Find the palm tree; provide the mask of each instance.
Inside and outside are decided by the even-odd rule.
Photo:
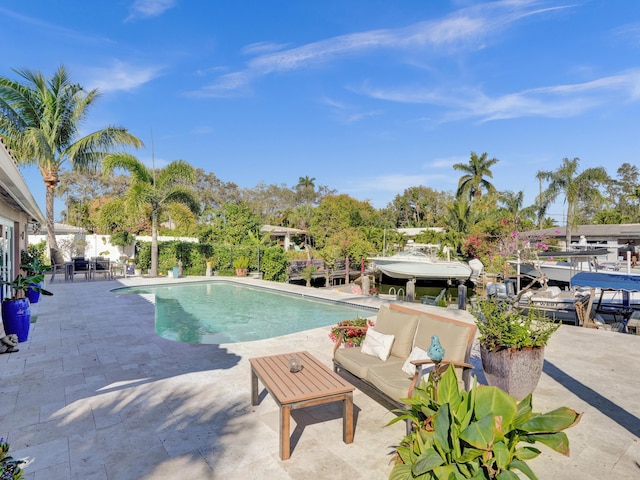
[[[518,231],[521,217],[524,198],[524,192],[520,191],[516,193],[508,190],[500,193],[500,201],[503,205],[504,211],[511,216],[513,221],[516,232]]]
[[[139,216],[149,214],[151,221],[152,235],[150,276],[157,276],[158,270],[158,235],[159,219],[162,212],[179,204],[185,206],[194,213],[199,212],[199,204],[195,191],[188,185],[193,185],[196,181],[194,168],[182,159],[172,162],[162,169],[150,169],[132,155],[124,153],[108,154],[101,163],[105,175],[108,175],[118,168],[126,170],[131,174],[131,183],[124,197],[126,207],[131,214]]]
[[[575,222],[577,205],[582,201],[592,199],[602,196],[597,186],[611,180],[603,167],[598,167],[590,168],[578,173],[578,167],[580,159],[577,157],[570,161],[567,157],[562,159],[562,165],[554,171],[542,171],[538,172],[539,178],[550,182],[545,193],[546,198],[550,201],[554,201],[561,193],[565,195],[565,202],[567,206],[566,239],[565,238],[567,248],[571,246],[572,230]]]
[[[458,189],[456,194],[457,198],[467,193],[469,200],[482,195],[482,188],[489,192],[494,192],[495,188],[485,177],[493,178],[491,167],[499,161],[495,158],[487,159],[488,155],[485,151],[480,157],[475,152],[471,152],[470,160],[468,164],[460,163],[452,165],[454,169],[466,173],[459,180]]]
[[[24,83],[0,76],[0,131],[18,163],[36,165],[41,172],[46,188],[46,217],[49,247],[58,248],[54,232],[54,194],[62,167],[66,163],[71,165],[72,170],[85,171],[95,167],[109,151],[117,147],[126,146],[141,147],[143,142],[123,128],[111,126],[78,138],[80,128],[87,115],[89,108],[100,95],[98,90],[85,91],[82,86],[72,83],[64,66],[60,67],[49,80],[40,73],[27,70],[13,70],[24,79]]]
[[[316,198],[315,186],[315,182],[316,178],[314,177],[304,176],[306,177],[299,177],[298,184],[294,188],[297,195],[299,201],[305,204],[310,204],[314,202]]]

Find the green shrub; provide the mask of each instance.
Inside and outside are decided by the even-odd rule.
[[[393,480],[489,479],[518,480],[517,470],[532,480],[537,478],[526,462],[538,456],[542,452],[532,445],[538,442],[563,455],[569,455],[569,441],[567,435],[562,431],[578,423],[582,415],[566,407],[561,407],[545,414],[532,412],[532,395],[528,396],[519,403],[513,397],[496,387],[474,384],[469,393],[459,388],[454,368],[450,365],[436,386],[432,377],[417,387],[412,398],[403,400],[409,407],[395,412],[399,414],[390,424],[403,420],[411,422],[413,430],[403,438],[395,453],[395,464],[389,478]]]
[[[279,246],[272,246],[261,250],[261,255],[260,270],[263,274],[263,279],[271,281],[281,282],[285,282],[287,278],[287,269],[289,262],[286,252]]]

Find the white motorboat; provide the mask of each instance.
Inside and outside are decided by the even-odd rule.
[[[482,263],[478,260],[473,260],[468,263],[456,260],[447,260],[435,258],[415,250],[407,250],[389,257],[373,257],[369,258],[381,272],[390,277],[402,279],[431,279],[458,280],[462,281],[469,280],[474,281],[480,274],[483,268]]]
[[[579,272],[572,277],[573,288],[565,290],[552,286],[537,290],[531,290],[524,293],[520,299],[520,307],[525,308],[532,306],[539,310],[544,311],[550,317],[567,322],[578,322],[575,303],[593,294],[592,308],[597,317],[608,323],[622,323],[624,331],[632,315],[640,313],[640,275],[631,276],[619,273],[585,272]],[[496,289],[496,296],[501,297]]]
[[[608,274],[623,274],[640,277],[640,273],[630,271],[630,270],[625,271],[620,264],[612,264],[597,261],[599,257],[605,257],[609,255],[608,249],[604,248],[560,252],[549,252],[539,255],[541,259],[533,261],[522,261],[512,260],[508,263],[517,267],[519,266],[520,274],[535,278],[539,277],[541,272],[545,275],[547,280],[567,284],[572,284],[572,279],[576,274],[586,272]],[[563,260],[554,260],[554,257],[561,258]]]

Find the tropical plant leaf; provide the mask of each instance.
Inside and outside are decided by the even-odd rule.
[[[488,414],[479,420],[470,424],[467,428],[460,433],[460,438],[474,447],[485,450],[489,450],[494,441],[496,432],[495,423],[495,418],[492,414]]]
[[[421,475],[434,469],[434,468],[444,464],[445,460],[441,456],[434,448],[429,448],[420,455],[417,460],[414,464],[412,470],[413,475],[416,476]]]
[[[534,447],[528,446],[524,446],[516,449],[514,453],[514,457],[523,460],[530,460],[537,457],[541,452],[540,450]]]
[[[543,444],[557,452],[569,457],[569,441],[567,435],[563,432],[556,432],[554,433],[543,433],[524,435],[521,436],[521,440],[532,443],[539,442]]]
[[[510,470],[516,469],[520,471],[524,474],[531,480],[538,480],[538,478],[529,466],[528,464],[521,460],[514,459],[509,466]],[[498,478],[502,478],[499,475]],[[515,478],[518,479],[517,475]]]
[[[399,464],[394,466],[389,476],[389,480],[415,480],[412,470],[410,465],[403,464]]]
[[[474,411],[476,418],[482,418],[490,414],[496,417],[502,417],[503,431],[511,430],[510,426],[512,425],[517,412],[516,400],[510,395],[497,387],[489,386],[478,386],[476,393],[476,398],[474,407]]]
[[[501,470],[505,470],[510,462],[511,460],[511,455],[509,450],[507,446],[504,442],[500,441],[495,443],[492,448],[494,455],[494,459],[498,468]]]
[[[521,429],[528,433],[549,432],[559,432],[576,424],[580,421],[582,414],[579,414],[573,410],[566,407],[561,407],[557,409],[540,415],[534,416],[520,426]]]
[[[520,480],[517,474],[507,470],[500,472],[496,477],[496,479],[501,480]]]
[[[449,365],[445,372],[442,376],[438,384],[437,392],[437,400],[439,404],[443,404],[447,403],[455,407],[460,403],[460,392],[457,377],[453,365]]]
[[[485,452],[485,450],[473,448],[472,447],[468,447],[463,449],[462,455],[458,458],[459,462],[464,463],[468,463],[482,456]]]
[[[514,420],[514,426],[517,427],[528,420],[532,417],[532,394],[528,394],[523,400],[518,403],[516,416]]]
[[[450,414],[449,403],[444,403],[434,418],[434,439],[436,445],[441,452],[448,453],[451,451],[451,446],[449,443],[449,432],[451,423],[450,420]]]

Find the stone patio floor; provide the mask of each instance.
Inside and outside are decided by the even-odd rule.
[[[278,456],[278,407],[263,390],[261,404],[251,406],[249,357],[306,349],[330,367],[332,346],[327,327],[260,341],[214,345],[183,344],[163,339],[154,334],[154,304],[141,296],[111,292],[115,288],[125,285],[211,280],[193,276],[185,279],[138,279],[56,282],[47,286],[55,296],[43,298],[35,307],[30,339],[20,345],[20,352],[0,355],[0,436],[8,438],[13,456],[28,459],[24,477],[28,480],[73,479],[93,480],[230,479],[387,479],[391,470],[390,454],[405,432],[402,424],[385,426],[393,416],[385,407],[358,389],[354,394],[356,421],[354,444],[343,444],[340,404],[328,404],[292,412],[292,457],[283,463]],[[572,455],[566,458],[542,446],[543,455],[529,463],[541,479],[640,479],[640,336],[562,326],[546,348],[544,373],[534,395],[534,411],[544,412],[564,405],[584,413],[581,423],[567,431]],[[378,299],[276,283],[277,288],[374,305]],[[473,362],[480,381],[484,378],[476,349]],[[244,283],[274,286],[269,282],[244,278]]]

